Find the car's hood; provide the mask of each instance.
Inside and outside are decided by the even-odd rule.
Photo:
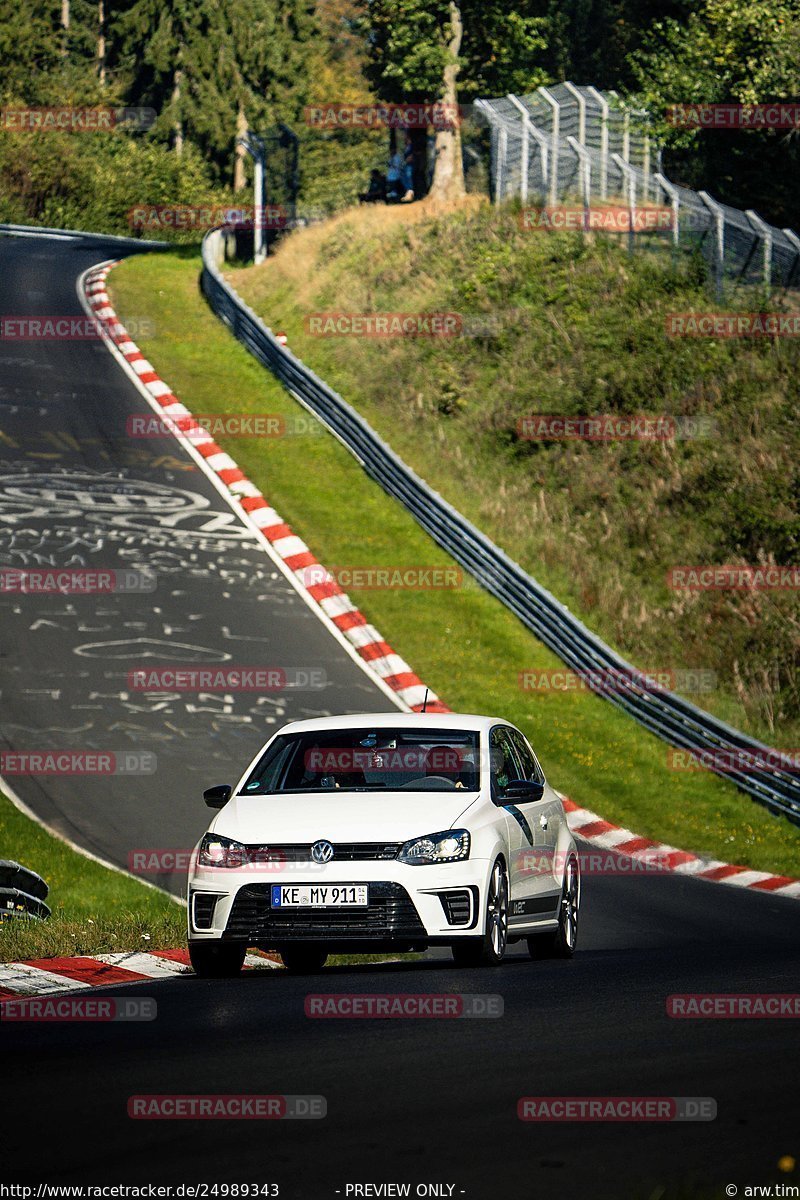
[[[216,833],[250,845],[309,843],[321,838],[336,842],[406,841],[411,838],[448,829],[477,798],[476,792],[399,791],[392,793],[360,792],[337,792],[250,796],[235,796],[220,812],[212,825]]]

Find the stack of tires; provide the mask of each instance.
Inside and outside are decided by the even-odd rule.
[[[45,919],[51,915],[51,911],[45,902],[49,891],[47,883],[37,874],[14,861],[0,859],[0,921],[11,918],[22,917]]]

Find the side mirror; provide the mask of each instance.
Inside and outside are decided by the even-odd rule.
[[[525,803],[535,802],[543,799],[544,789],[544,784],[535,781],[514,779],[510,781],[502,791],[501,795],[504,800],[515,800]]]
[[[214,809],[219,809],[223,808],[230,798],[233,790],[230,785],[216,785],[204,791],[204,799],[208,807]]]

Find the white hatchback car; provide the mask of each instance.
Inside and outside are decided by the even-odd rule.
[[[318,971],[331,953],[411,952],[438,945],[450,946],[457,964],[499,965],[509,943],[525,939],[532,955],[570,957],[576,947],[580,898],[579,858],[560,798],[547,783],[536,756],[520,731],[506,722],[484,716],[380,713],[301,721],[284,726],[258,753],[235,788],[221,784],[204,792],[208,806],[221,810],[196,848],[189,876],[188,931],[190,957],[197,974],[220,977],[238,973],[248,946],[277,951],[290,971]]]

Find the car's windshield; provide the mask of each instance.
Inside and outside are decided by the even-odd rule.
[[[439,729],[363,728],[316,731],[280,736],[270,745],[245,784],[243,794],[267,794],[304,791],[473,790],[479,789],[479,734],[475,731]]]

